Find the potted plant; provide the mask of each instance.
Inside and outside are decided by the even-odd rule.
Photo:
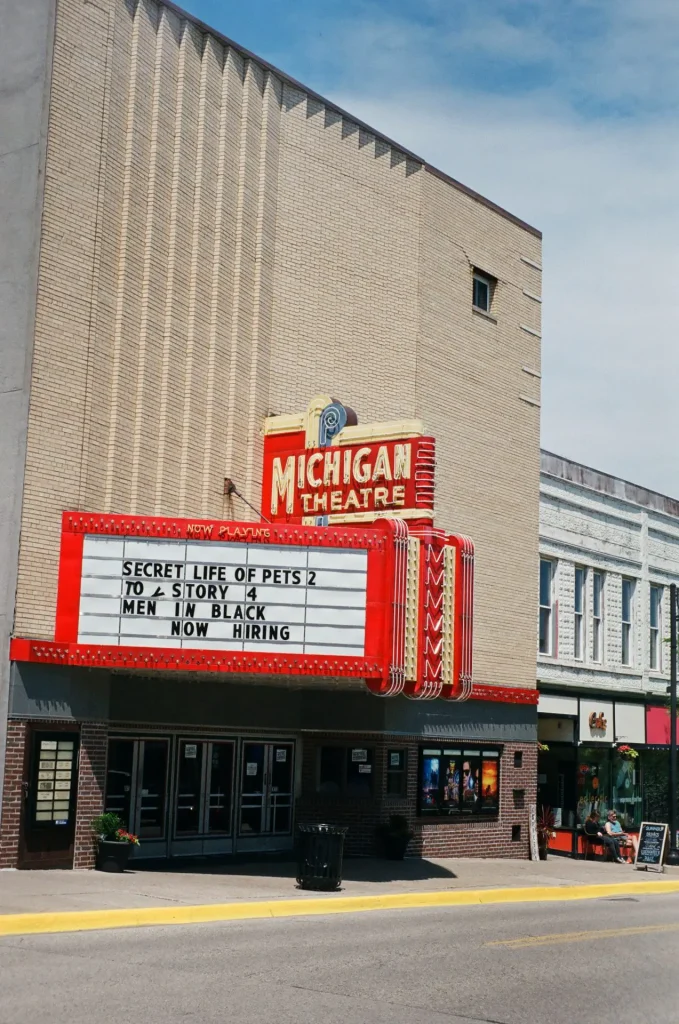
[[[555,826],[555,816],[551,808],[543,806],[539,817],[537,821],[537,827],[539,858],[542,860],[547,860],[549,840],[556,837]]]
[[[617,754],[622,760],[634,762],[639,756],[638,751],[625,744],[617,746]]]
[[[390,816],[389,822],[378,825],[378,834],[382,842],[386,859],[403,861],[408,844],[415,834],[410,827],[407,820],[404,816],[396,814]]]
[[[544,753],[549,752],[549,746],[546,744],[538,741],[537,747],[539,753]]]
[[[109,812],[97,816],[92,822],[92,830],[98,841],[96,864],[96,870],[115,872],[121,872],[125,870],[133,847],[139,845],[138,837],[126,831],[123,826],[123,822],[117,814]]]

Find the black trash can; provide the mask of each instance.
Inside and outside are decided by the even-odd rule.
[[[308,889],[330,891],[337,889],[341,883],[344,838],[347,832],[346,828],[322,824],[312,825],[298,825],[298,859],[297,882],[301,888]]]

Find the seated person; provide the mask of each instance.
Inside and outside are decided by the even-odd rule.
[[[612,853],[615,859],[619,863],[625,863],[625,860],[621,857],[618,840],[605,832],[599,823],[597,811],[592,811],[584,823],[584,834],[589,838],[593,840],[597,839],[601,842],[608,852]]]
[[[617,819],[617,813],[614,809],[608,812],[608,819],[606,823],[605,830],[609,837],[616,839],[619,844],[625,846],[631,845],[636,856],[638,845],[638,841],[636,836],[625,833]]]

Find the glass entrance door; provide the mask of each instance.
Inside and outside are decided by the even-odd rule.
[[[232,835],[232,815],[234,768],[234,743],[220,741],[207,743],[207,767],[206,776],[208,783],[205,827],[208,836]]]
[[[166,813],[169,742],[163,739],[159,740],[140,740],[139,758],[141,787],[136,818],[136,831],[140,839],[147,841],[164,839],[166,834]]]
[[[161,857],[167,854],[167,796],[169,753],[169,738],[155,739],[114,738],[109,741],[105,810],[116,813],[121,817],[127,829],[140,837],[141,845],[134,851],[137,857]]]
[[[264,743],[244,742],[242,750],[242,771],[239,831],[240,836],[258,836],[265,830],[265,784],[267,764],[267,747]]]
[[[178,749],[175,826],[175,837],[199,835],[202,829],[204,782],[203,777],[205,744],[180,740]]]
[[[233,741],[211,740],[198,740],[194,739],[178,739],[175,796],[174,830],[171,851],[172,855],[185,855],[232,852],[232,810],[234,747]]]
[[[224,739],[180,736],[174,737],[114,737],[109,740],[105,810],[117,813],[128,830],[139,835],[141,843],[133,855],[138,858],[155,858],[287,849],[292,847],[294,792],[294,742],[251,739]]]
[[[105,811],[117,814],[125,822],[125,827],[129,829],[131,824],[131,809],[133,780],[136,776],[136,762],[138,745],[137,741],[122,739],[110,739],[108,748],[107,777],[105,804]]]
[[[242,851],[264,849],[286,849],[292,844],[293,764],[294,744],[290,742],[243,741],[241,761],[241,789],[240,793],[237,849]]]
[[[291,834],[292,828],[293,786],[293,774],[292,770],[293,754],[293,744],[271,744],[270,775],[270,784],[268,797],[270,830],[275,835],[284,835]]]

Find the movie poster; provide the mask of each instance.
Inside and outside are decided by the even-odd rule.
[[[421,808],[426,809],[432,809],[438,806],[439,773],[440,769],[440,760],[438,756],[427,755],[425,752],[422,762],[421,793],[420,796]]]
[[[457,811],[459,807],[460,783],[460,771],[458,758],[453,757],[447,757],[446,762],[445,786],[443,795],[444,809],[449,813],[452,811]]]
[[[474,811],[478,805],[479,799],[479,764],[475,759],[465,758],[462,763],[462,800],[463,810],[470,811]]]
[[[485,810],[499,807],[499,759],[484,759],[482,763],[482,788],[483,806]]]

